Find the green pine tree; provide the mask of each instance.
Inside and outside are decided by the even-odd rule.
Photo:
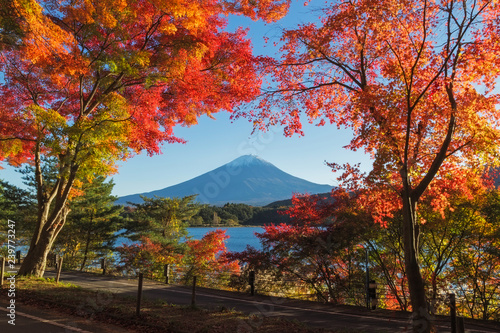
[[[7,239],[7,232],[8,220],[14,221],[16,241],[16,245],[23,245],[31,237],[34,227],[34,222],[36,219],[36,209],[34,203],[33,197],[30,192],[17,187],[3,180],[0,180],[0,244],[4,244]]]
[[[182,238],[187,236],[187,222],[200,211],[201,205],[195,202],[196,195],[192,195],[181,198],[176,197],[170,198],[164,198],[156,196],[152,198],[141,196],[144,202],[140,204],[132,204],[136,208],[132,218],[137,224],[135,229],[139,231],[136,235],[148,237],[154,242],[165,245],[174,244],[178,244]]]
[[[106,177],[99,176],[91,182],[84,183],[82,187],[84,194],[74,199],[70,204],[71,211],[67,218],[66,227],[62,230],[57,242],[56,247],[70,257],[70,264],[74,266],[79,265],[80,270],[83,270],[89,260],[99,257],[104,257],[108,255],[112,252],[115,239],[118,237],[117,233],[122,227],[123,222],[120,216],[123,210],[122,206],[113,205],[117,198],[111,194],[114,184],[112,180],[106,182]]]

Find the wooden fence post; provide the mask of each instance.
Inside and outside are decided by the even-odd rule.
[[[457,317],[456,325],[457,329],[457,333],[465,333],[464,320],[464,318],[462,317]]]
[[[255,270],[254,272],[253,270],[249,272],[249,284],[251,288],[251,296],[254,296],[255,294]]]
[[[197,276],[193,276],[192,294],[191,306],[192,304],[193,308],[196,304],[196,284]]]
[[[164,268],[165,284],[169,284],[170,265],[169,264],[165,264]]]
[[[2,259],[0,269],[1,270],[0,275],[0,286],[3,286],[4,279],[5,265],[5,257],[2,257]]]
[[[456,294],[452,293],[450,295],[449,293],[450,303],[450,309],[451,329],[451,333],[457,333],[456,318],[456,300],[455,295]]]
[[[106,273],[106,258],[102,258],[101,260],[101,264],[102,274],[105,275]]]
[[[59,283],[60,276],[62,268],[63,256],[61,256],[60,255],[59,260],[57,267],[56,279],[56,283]]]
[[[136,314],[139,318],[140,314],[140,311],[142,295],[143,281],[143,273],[139,273],[139,277],[138,292],[137,301]]]

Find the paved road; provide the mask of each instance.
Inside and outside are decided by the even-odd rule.
[[[133,332],[123,328],[112,325],[99,322],[95,322],[79,317],[71,316],[22,304],[16,304],[16,308],[14,325],[9,323],[10,318],[6,315],[10,312],[7,308],[8,303],[3,297],[0,301],[0,332],[5,333],[97,333],[118,333]]]
[[[259,318],[271,316],[278,316],[289,319],[296,319],[312,326],[336,329],[355,329],[368,332],[408,332],[410,320],[405,313],[388,312],[381,310],[377,310],[360,314],[352,313],[347,313],[345,308],[340,308],[315,302],[300,301],[262,296],[252,296],[244,294],[202,288],[198,288],[196,296],[197,305],[208,308],[224,307],[238,310],[248,314],[253,314],[252,327],[258,324]],[[110,291],[114,293],[132,296],[137,296],[137,279],[116,278],[75,272],[64,272],[60,281],[70,282],[85,288]],[[188,287],[161,284],[156,282],[145,281],[143,289],[144,297],[154,299],[162,299],[172,304],[187,305],[191,304],[191,291]],[[490,329],[479,326],[473,327],[468,325],[467,332],[477,332],[492,333],[499,332],[499,329]],[[449,325],[445,322],[437,324],[440,332],[450,332]],[[102,302],[112,301],[103,294]],[[46,276],[53,277],[53,272],[46,272]],[[85,299],[80,306],[85,307]]]

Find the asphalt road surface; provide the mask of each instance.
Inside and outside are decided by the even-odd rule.
[[[92,321],[79,317],[70,316],[66,314],[60,314],[56,312],[42,309],[22,304],[16,304],[14,325],[8,322],[12,320],[6,315],[10,312],[7,308],[8,302],[4,299],[0,299],[0,332],[3,333],[121,333],[132,332],[121,327]]]

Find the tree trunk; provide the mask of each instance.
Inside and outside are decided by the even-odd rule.
[[[65,223],[67,214],[69,213],[69,209],[63,206],[58,214],[53,214],[52,218],[44,221],[43,216],[38,222],[39,227],[37,229],[38,232],[33,235],[30,247],[26,256],[19,270],[18,275],[24,276],[27,275],[32,275],[36,277],[43,277],[46,266],[47,257],[57,236]]]
[[[418,259],[419,253],[418,254],[419,230],[416,213],[416,201],[412,199],[409,195],[403,194],[403,230],[405,258],[405,265],[409,289],[412,308],[412,331],[415,333],[426,333],[435,332],[434,324],[429,311],[429,307],[426,299],[424,282],[420,270]]]
[[[47,257],[52,247],[53,243],[55,239],[55,232],[43,229],[38,240],[34,246],[31,246],[19,270],[18,275],[32,275],[38,277],[43,277],[46,266]]]
[[[82,264],[80,268],[80,271],[83,271],[84,268],[86,263],[89,249],[90,245],[91,238],[91,234],[93,223],[93,219],[94,215],[92,211],[90,214],[90,222],[88,226],[87,233],[86,245],[85,247],[84,256]]]
[[[85,247],[83,261],[80,268],[80,271],[84,271],[83,270],[86,264],[88,253],[89,248],[90,244],[91,236],[91,230],[89,227],[87,234],[86,245]]]
[[[429,309],[432,315],[434,315],[436,312],[436,307],[438,303],[438,299],[437,298],[438,294],[437,283],[437,278],[438,274],[434,271],[432,274],[431,279],[432,288],[431,303],[431,308]]]

